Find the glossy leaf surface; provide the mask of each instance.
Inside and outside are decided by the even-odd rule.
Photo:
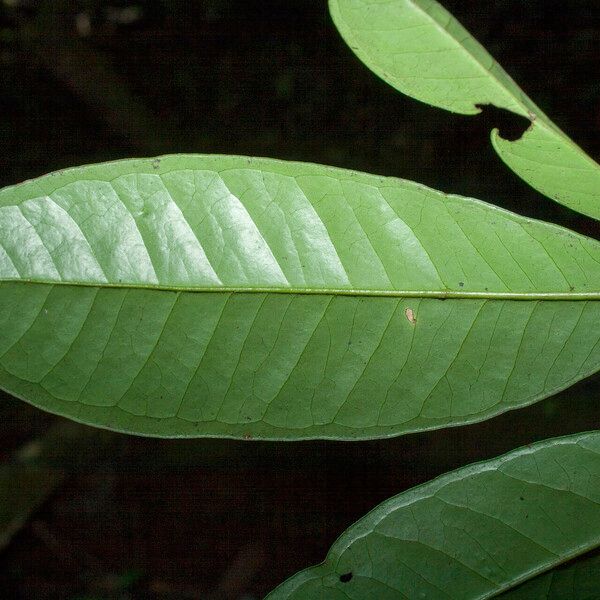
[[[533,578],[572,558],[600,545],[600,431],[547,441],[523,448],[500,458],[462,468],[390,499],[353,525],[335,542],[323,564],[300,572],[271,593],[267,600],[299,599],[306,600],[396,600],[400,598],[439,600],[478,600],[495,597],[518,598],[517,592],[500,595],[529,580],[532,585],[519,590],[532,593],[527,598],[567,598],[559,595],[536,595],[535,583],[549,583],[547,578]]]
[[[449,196],[413,183],[313,165],[251,158],[190,155],[118,162],[67,170],[0,191],[0,387],[44,409],[99,426],[146,435],[247,437],[276,439],[319,438],[367,439],[480,420],[550,395],[600,369],[600,244],[558,227],[526,219],[471,199]]]
[[[334,22],[347,43],[361,60],[385,81],[403,93],[427,103],[456,113],[473,114],[480,112],[479,105],[490,104],[506,109],[529,119],[532,125],[519,141],[508,141],[500,137],[496,129],[492,133],[492,144],[505,163],[534,188],[560,203],[596,219],[600,218],[600,166],[559,129],[524,93],[503,69],[454,17],[434,0],[330,0],[330,7]]]

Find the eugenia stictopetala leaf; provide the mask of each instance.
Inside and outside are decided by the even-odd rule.
[[[449,12],[434,0],[330,0],[329,5],[334,22],[348,45],[365,64],[385,81],[401,92],[424,102],[456,113],[473,114],[480,112],[480,105],[491,104],[530,119],[531,126],[519,140],[511,141],[502,138],[496,129],[492,133],[492,143],[502,160],[525,181],[540,192],[576,211],[600,220],[600,166],[551,121],[533,102],[493,58]]]
[[[600,431],[541,442],[512,452],[499,458],[464,467],[385,501],[345,531],[332,546],[324,563],[296,574],[269,594],[266,600],[482,600],[491,598],[541,600],[591,600],[598,597],[598,561],[593,559],[579,560],[566,569],[557,569],[561,564],[598,547],[600,542]],[[572,578],[575,573],[582,577],[576,583]]]
[[[211,436],[270,439],[368,439],[478,421],[548,396],[600,369],[600,243],[561,228],[521,217],[473,199],[444,194],[414,183],[317,165],[229,156],[180,155],[144,160],[128,160],[65,170],[0,191],[0,388],[41,408],[89,424],[137,434],[173,437]]]

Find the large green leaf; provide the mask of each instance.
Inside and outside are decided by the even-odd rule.
[[[492,131],[492,144],[505,163],[533,187],[558,202],[596,219],[600,219],[600,166],[559,129],[524,93],[503,69],[452,15],[434,0],[330,0],[330,8],[335,24],[348,44],[360,59],[385,81],[403,93],[425,102],[457,113],[472,114],[480,112],[479,105],[490,104],[506,109],[529,119],[532,125],[519,141],[508,141],[500,137],[497,130]]]
[[[44,409],[99,426],[148,435],[364,439],[476,421],[541,399],[600,369],[600,243],[564,229],[518,216],[474,200],[443,194],[413,183],[314,165],[238,157],[188,155],[118,162],[67,170],[0,191],[0,387]]]
[[[387,500],[344,532],[333,545],[324,563],[299,573],[273,591],[267,600],[293,599],[312,600],[388,600],[425,598],[429,600],[480,600],[494,597],[600,545],[600,431],[541,442],[513,452],[500,458],[465,467]],[[536,598],[534,587],[529,587],[530,595],[521,597]]]

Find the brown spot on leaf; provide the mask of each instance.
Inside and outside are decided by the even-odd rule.
[[[405,314],[408,321],[412,324],[416,324],[416,317],[414,311],[410,308],[406,308],[405,310]]]

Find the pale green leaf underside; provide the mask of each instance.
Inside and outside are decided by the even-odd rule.
[[[554,200],[579,212],[600,219],[600,166],[551,122],[548,118],[523,92],[504,70],[452,15],[434,0],[329,0],[333,19],[342,36],[360,59],[381,78],[401,92],[432,105],[463,114],[474,114],[480,112],[478,105],[492,104],[530,119],[533,123],[520,140],[512,142],[501,138],[496,130],[492,132],[492,144],[505,163],[530,185]]]
[[[518,450],[500,458],[462,468],[386,501],[345,531],[333,545],[324,563],[299,573],[273,591],[267,600],[389,600],[425,598],[429,600],[477,600],[496,597],[572,558],[597,547],[600,543],[600,431],[543,442]],[[527,598],[548,598],[536,594],[533,580]],[[514,591],[502,598],[520,598]]]
[[[413,183],[314,165],[238,157],[183,155],[150,160],[132,160],[67,170],[0,191],[0,387],[42,408],[99,426],[146,435],[248,437],[278,439],[321,438],[367,439],[480,420],[547,396],[600,369],[600,243],[558,227],[527,219],[471,199],[449,196]]]

